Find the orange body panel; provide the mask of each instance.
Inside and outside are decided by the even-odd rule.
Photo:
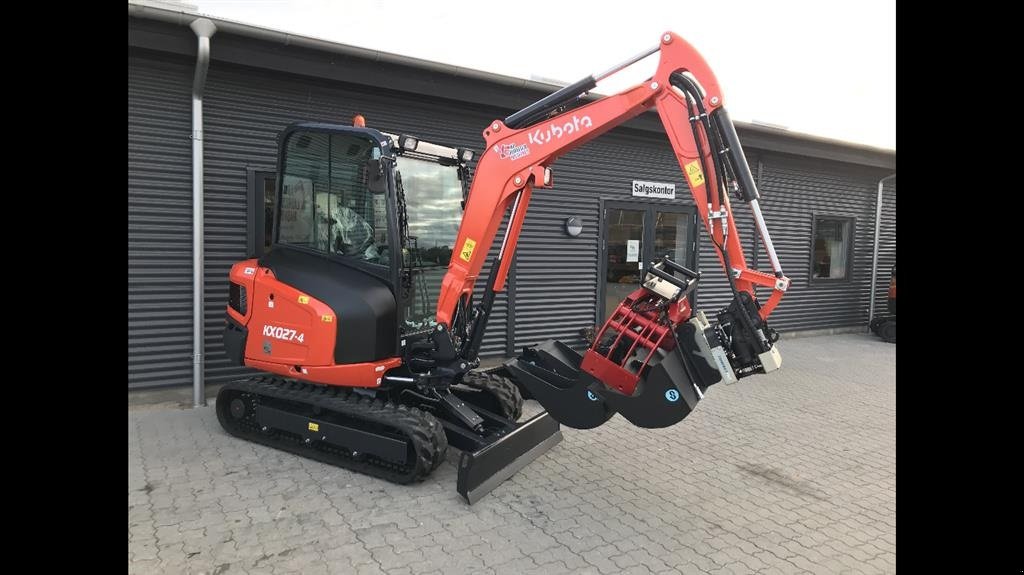
[[[295,366],[253,359],[247,356],[245,362],[247,366],[264,371],[278,374],[287,377],[310,382],[333,386],[356,387],[377,387],[381,385],[382,379],[386,372],[403,364],[401,358],[389,358],[378,362],[327,366],[318,367],[314,366]]]
[[[329,385],[355,387],[376,387],[380,385],[384,373],[401,365],[401,358],[386,358],[375,362],[341,365],[334,365],[334,352],[339,319],[328,305],[313,297],[277,280],[272,270],[259,266],[257,260],[251,259],[234,264],[229,275],[231,281],[245,287],[247,298],[246,314],[240,314],[229,306],[226,311],[232,319],[248,329],[244,357],[246,366],[296,379]]]

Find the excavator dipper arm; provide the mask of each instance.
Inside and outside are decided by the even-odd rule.
[[[693,290],[701,275],[667,259],[648,266],[642,286],[624,300],[602,326],[591,348],[582,356],[555,340],[523,351],[524,355],[505,364],[510,374],[560,422],[580,429],[598,426],[617,412],[641,427],[662,427],[676,423],[690,412],[709,385],[778,369],[782,361],[774,345],[778,335],[767,326],[767,318],[789,286],[760,211],[759,195],[732,122],[725,111],[722,90],[706,62],[688,42],[672,32],[663,34],[657,46],[600,74],[585,78],[502,120],[495,120],[482,132],[487,146],[480,158],[447,274],[444,278],[435,315],[440,328],[461,337],[456,360],[473,367],[496,294],[503,289],[534,187],[552,187],[551,166],[558,158],[649,109],[656,108],[735,297],[729,307],[719,312],[717,325],[710,324],[703,312],[693,313],[683,295]],[[583,104],[578,100],[602,79],[656,52],[661,53],[657,71],[652,78],[623,92]],[[748,268],[731,208],[730,192],[749,205],[773,269],[770,274]],[[505,214],[509,213],[508,226],[479,304],[469,311],[474,285]],[[764,305],[757,301],[755,287],[772,290]]]

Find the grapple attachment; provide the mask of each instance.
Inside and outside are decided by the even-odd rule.
[[[581,355],[562,343],[553,340],[525,349],[521,356],[506,363],[507,372],[524,388],[559,422],[572,428],[587,429],[601,425],[617,412],[635,425],[647,428],[667,427],[680,421],[692,411],[709,386],[721,380],[722,376],[709,350],[715,346],[706,339],[712,331],[702,313],[692,317],[685,297],[695,286],[700,275],[666,259],[648,269],[642,288],[630,294],[617,308],[598,333],[591,348]]]

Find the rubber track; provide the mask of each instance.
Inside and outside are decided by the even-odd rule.
[[[259,376],[226,384],[217,395],[216,412],[222,427],[234,436],[371,476],[402,484],[422,481],[445,459],[448,443],[442,426],[433,416],[417,408],[362,396],[346,389],[318,386],[271,377]],[[262,432],[252,413],[240,422],[230,415],[230,401],[242,394],[249,408],[263,398],[295,402],[318,407],[324,411],[342,415],[352,420],[363,420],[379,426],[386,426],[389,432],[397,434],[412,442],[416,456],[404,466],[367,454],[354,458],[350,452],[318,441],[310,445],[289,434]]]
[[[507,378],[501,376],[495,373],[479,372],[468,372],[461,381],[466,385],[476,389],[481,389],[489,392],[498,400],[503,412],[499,414],[512,421],[517,421],[522,415],[523,398],[517,386]]]

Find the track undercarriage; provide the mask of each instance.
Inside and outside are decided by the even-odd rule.
[[[517,387],[509,380],[492,373],[473,372],[466,375],[461,384],[428,396],[403,390],[371,390],[315,385],[263,375],[226,384],[219,392],[215,409],[221,425],[234,436],[402,485],[422,481],[445,460],[449,444],[463,451],[459,464],[458,492],[471,504],[562,439],[558,424],[545,412],[522,424],[516,423],[522,412],[522,398]]]

